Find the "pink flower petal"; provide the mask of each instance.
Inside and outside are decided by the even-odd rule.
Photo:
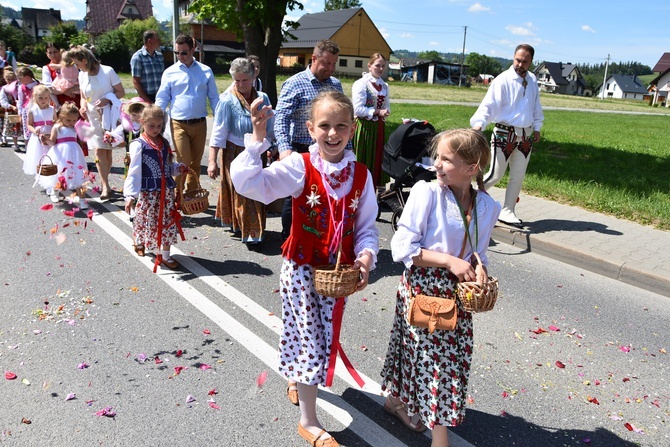
[[[268,375],[267,371],[262,371],[256,379],[256,385],[259,389],[260,388],[263,386],[267,379],[267,375]]]
[[[213,368],[210,365],[206,364],[202,364],[198,367],[202,370],[207,370]]]
[[[196,400],[192,395],[188,395],[186,398],[186,403],[191,403],[195,401]]]
[[[89,367],[89,365],[87,363],[83,362],[78,365],[78,369],[85,369]]]
[[[209,406],[214,409],[219,410],[220,410],[220,408],[216,403],[216,402],[211,400],[209,401],[208,402]]]
[[[66,397],[66,399],[64,400],[68,401],[76,399],[76,394],[74,393],[69,393]]]
[[[558,332],[559,330],[560,332],[560,328],[557,327],[553,325],[550,325],[548,328],[549,330]]]
[[[14,380],[18,377],[17,376],[15,373],[8,371],[6,372],[5,373],[5,378],[8,380]]]

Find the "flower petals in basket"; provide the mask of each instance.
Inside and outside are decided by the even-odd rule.
[[[354,268],[350,265],[340,263],[341,253],[341,244],[338,251],[337,261],[335,265],[318,266],[314,270],[314,282],[317,293],[323,296],[336,298],[349,296],[355,292],[360,278],[360,270]]]
[[[486,312],[492,310],[498,298],[498,280],[494,277],[488,277],[486,282],[459,282],[457,285],[457,293],[464,310],[468,312]],[[478,254],[474,253],[477,262],[481,265],[481,260]]]
[[[58,165],[54,164],[49,156],[45,154],[40,159],[39,163],[36,167],[36,173],[42,176],[52,176],[58,174]],[[49,159],[49,163],[45,163],[44,161],[45,157]]]

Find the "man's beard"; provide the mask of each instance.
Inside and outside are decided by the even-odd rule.
[[[520,76],[524,77],[528,70],[522,67],[514,67],[515,72]]]

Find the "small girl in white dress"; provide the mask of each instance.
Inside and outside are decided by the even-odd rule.
[[[56,122],[52,129],[49,142],[52,146],[47,154],[58,167],[58,173],[54,176],[40,176],[39,183],[46,188],[53,188],[50,195],[52,202],[59,203],[59,191],[71,190],[75,191],[79,197],[79,209],[88,209],[88,204],[85,200],[85,184],[88,180],[88,174],[86,161],[82,149],[77,141],[77,135],[74,127],[79,117],[79,111],[75,103],[67,102],[59,110]]]
[[[54,113],[54,109],[50,104],[50,92],[47,86],[39,85],[33,89],[32,103],[29,108],[28,113],[27,126],[30,133],[30,138],[26,146],[26,154],[24,159],[23,170],[25,174],[35,176],[37,167],[40,163],[44,155],[48,153],[49,147],[47,141],[50,135],[53,123]],[[41,162],[48,163],[48,160]]]

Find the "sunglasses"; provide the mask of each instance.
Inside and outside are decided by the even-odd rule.
[[[185,56],[188,55],[189,52],[187,51],[174,51],[174,54],[177,55]]]

